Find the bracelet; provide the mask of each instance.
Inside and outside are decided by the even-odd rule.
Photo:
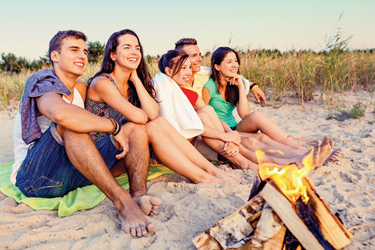
[[[121,124],[116,120],[115,119],[116,125],[116,130],[118,131],[113,132],[112,135],[114,136],[118,135],[121,130]]]
[[[250,86],[250,90],[252,90],[257,87],[259,86],[255,83],[254,83]]]
[[[110,120],[113,126],[113,128],[109,133],[109,134],[113,134],[117,129],[117,125],[116,121],[112,118],[108,119]]]
[[[260,86],[256,85],[255,86],[254,85],[252,89],[251,87],[251,90],[255,90],[254,89],[259,87]]]

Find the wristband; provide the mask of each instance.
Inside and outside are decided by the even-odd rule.
[[[255,83],[254,83],[250,86],[250,90],[252,90],[257,87],[259,86]]]
[[[114,136],[118,135],[121,130],[121,124],[116,120],[115,119],[116,124],[116,128],[115,132],[112,133],[113,137]]]
[[[259,87],[260,86],[256,85],[252,87],[251,90],[255,90],[254,89]]]
[[[117,125],[116,121],[112,118],[108,119],[110,120],[113,126],[113,128],[109,133],[109,134],[113,134],[117,129]]]

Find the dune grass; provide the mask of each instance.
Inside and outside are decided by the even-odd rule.
[[[248,79],[257,83],[266,93],[269,103],[282,101],[288,98],[298,98],[300,104],[313,99],[313,93],[320,93],[324,105],[334,107],[340,99],[345,90],[351,90],[355,91],[359,88],[363,88],[373,94],[375,90],[375,55],[374,51],[332,51],[328,53],[317,53],[310,51],[292,51],[281,54],[280,52],[268,51],[239,51],[241,61],[240,72]],[[4,72],[0,74],[0,102],[4,108],[11,103],[21,99],[26,80],[33,72],[29,70],[24,70],[18,74],[11,74]],[[100,69],[100,63],[95,64],[89,64],[84,74],[79,80],[86,82],[91,77]],[[148,64],[151,75],[154,76],[158,71],[157,60],[151,60]],[[203,59],[203,65],[209,66],[211,54],[207,54]]]

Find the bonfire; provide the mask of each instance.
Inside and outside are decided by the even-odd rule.
[[[198,235],[193,241],[198,250],[213,249],[281,249],[305,249],[309,250],[328,249],[341,249],[348,245],[352,236],[340,221],[337,215],[332,215],[326,202],[319,197],[311,180],[305,176],[314,168],[312,159],[313,151],[303,159],[301,168],[296,164],[281,166],[271,163],[262,162],[264,152],[257,151],[259,165],[258,178],[253,184],[248,202],[234,213],[218,222],[214,226]]]

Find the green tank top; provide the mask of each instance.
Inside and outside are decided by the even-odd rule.
[[[216,82],[211,78],[210,78],[204,86],[209,92],[211,97],[209,104],[209,105],[213,107],[219,118],[229,125],[231,127],[235,127],[237,126],[237,122],[235,118],[232,113],[235,107],[235,106],[224,100],[218,91]]]

